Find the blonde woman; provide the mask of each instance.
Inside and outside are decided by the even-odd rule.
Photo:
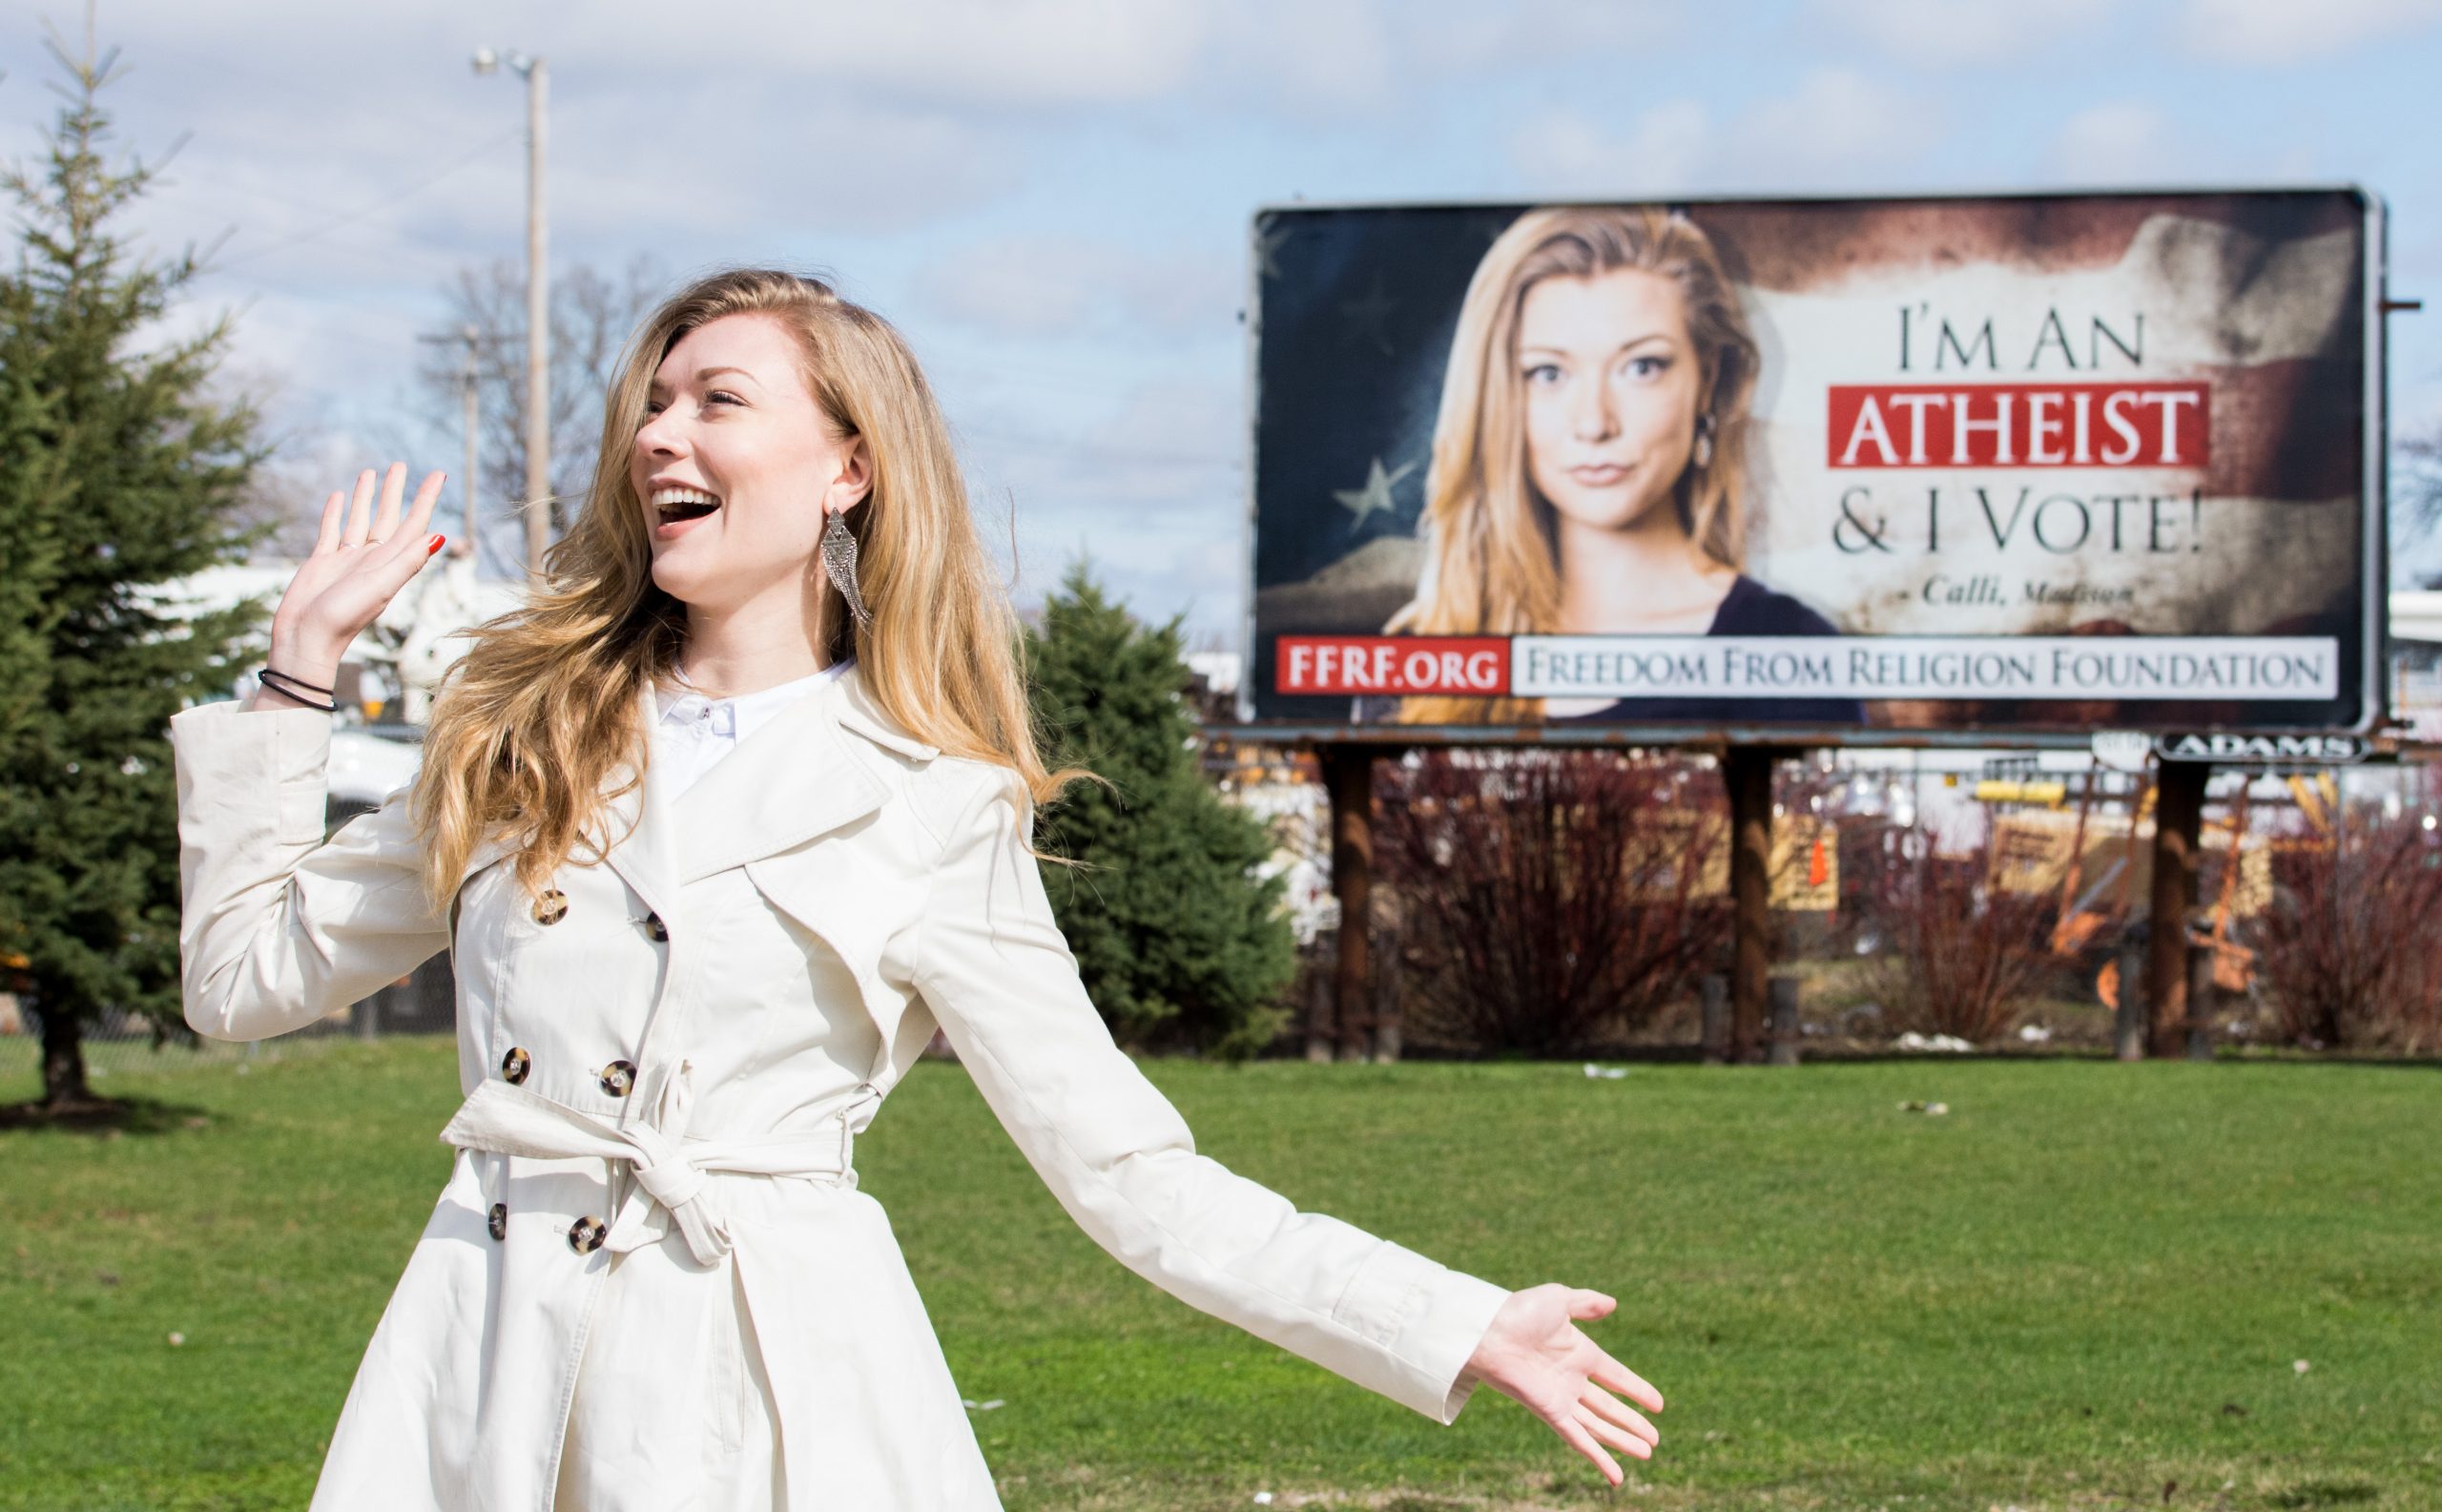
[[[1777,635],[1835,633],[1821,615],[1742,573],[1750,483],[1746,451],[1759,351],[1709,239],[1687,217],[1650,207],[1559,207],[1528,211],[1499,237],[1476,269],[1462,302],[1434,431],[1423,522],[1424,565],[1416,597],[1388,622],[1386,632],[1424,634]],[[1369,701],[1359,715],[1412,723],[1510,724],[1575,719],[1854,722],[1863,713],[1853,700],[1411,698]]]
[[[1075,773],[1048,771],[1030,735],[1015,623],[973,528],[942,415],[894,328],[812,279],[747,270],[711,277],[670,300],[640,330],[610,397],[595,484],[528,609],[486,626],[439,694],[418,779],[323,841],[327,692],[341,648],[424,564],[438,474],[404,506],[404,466],[326,504],[320,541],[278,608],[262,691],[177,715],[186,1016],[207,1037],[256,1040],[307,1025],[449,948],[456,967],[463,1106],[443,1132],[456,1162],[342,1407],[313,1505],[325,1510],[995,1508],[995,1488],[881,1207],[857,1188],[853,1146],[939,1025],[1004,1126],[1079,1225],[1129,1268],[1189,1302],[1446,1423],[1480,1381],[1521,1399],[1616,1485],[1614,1451],[1649,1458],[1662,1398],[1574,1326],[1611,1311],[1611,1297],[1553,1283],[1512,1293],[1290,1202],[1195,1152],[1187,1126],[1104,1029],[1053,921],[1030,849],[1031,813]]]

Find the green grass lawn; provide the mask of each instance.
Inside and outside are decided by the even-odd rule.
[[[1790,1071],[1638,1066],[1623,1080],[1586,1080],[1575,1065],[1149,1066],[1212,1155],[1292,1196],[1513,1287],[1557,1278],[1613,1291],[1623,1305],[1595,1336],[1669,1397],[1660,1454],[1615,1495],[1515,1404],[1483,1391],[1447,1430],[1175,1303],[1103,1256],[1065,1220],[954,1065],[920,1066],[858,1151],[865,1188],[888,1206],[965,1396],[1006,1402],[974,1419],[1011,1508],[1220,1508],[1327,1504],[1422,1512],[1481,1507],[2031,1509],[2101,1507],[2429,1509],[2442,1507],[2442,1077],[2431,1067],[2285,1063],[2117,1065],[2071,1059],[1822,1065]],[[259,1060],[116,1068],[105,1089],[148,1100],[144,1123],[120,1136],[0,1134],[0,1508],[301,1508],[355,1363],[449,1165],[434,1135],[455,1103],[453,1048],[444,1042],[278,1046]],[[0,1102],[31,1094],[31,1074],[0,1067]],[[1946,1118],[1899,1111],[1906,1099],[1947,1101]]]

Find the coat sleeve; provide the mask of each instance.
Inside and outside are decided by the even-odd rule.
[[[913,952],[913,981],[993,1111],[1068,1213],[1091,1238],[1134,1272],[1186,1302],[1446,1424],[1455,1419],[1477,1382],[1463,1368],[1509,1292],[1325,1214],[1300,1212],[1279,1194],[1197,1152],[1184,1119],[1115,1043],[1085,990],[1029,851],[1031,802],[1013,776],[991,783],[949,825]]]
[[[314,709],[246,711],[233,702],[194,706],[172,717],[180,843],[182,997],[187,1024],[207,1039],[250,1041],[288,1032],[361,1000],[409,972],[448,943],[448,924],[427,906],[420,885],[420,848],[406,815],[406,789],[394,791],[376,812],[355,818],[323,840],[331,716]]]

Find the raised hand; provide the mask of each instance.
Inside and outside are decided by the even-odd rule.
[[[369,467],[358,476],[352,495],[335,490],[325,502],[316,546],[286,590],[273,616],[270,667],[315,686],[329,687],[348,645],[371,623],[440,547],[445,537],[424,533],[445,479],[443,472],[429,473],[403,515],[402,506],[406,466],[395,462],[380,479]],[[279,694],[280,703],[296,702]],[[266,695],[259,693],[249,708]]]
[[[1466,1367],[1484,1381],[1527,1406],[1577,1452],[1595,1463],[1611,1485],[1619,1485],[1625,1476],[1605,1446],[1649,1460],[1658,1440],[1658,1429],[1613,1393],[1620,1393],[1652,1412],[1664,1410],[1663,1397],[1654,1387],[1620,1363],[1575,1326],[1575,1319],[1599,1319],[1614,1311],[1617,1300],[1602,1293],[1550,1283],[1512,1294],[1496,1315]]]

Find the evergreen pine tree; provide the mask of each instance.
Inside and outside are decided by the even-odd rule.
[[[1275,1001],[1294,972],[1293,937],[1281,906],[1283,881],[1257,874],[1273,846],[1261,821],[1226,802],[1198,771],[1179,619],[1146,628],[1104,593],[1083,561],[1071,568],[1027,641],[1036,718],[1059,760],[1085,765],[1110,783],[1076,782],[1041,817],[1036,842],[1047,853],[1085,864],[1042,866],[1054,909],[1094,1001],[1123,1041],[1187,1046],[1232,1058],[1252,1054],[1276,1033],[1287,1013]]]
[[[252,410],[209,392],[229,328],[224,319],[191,336],[163,336],[162,321],[200,265],[193,251],[167,260],[147,259],[116,225],[159,170],[105,155],[111,126],[98,93],[117,73],[115,50],[97,59],[89,39],[81,58],[52,45],[70,80],[41,159],[0,171],[0,185],[16,199],[21,239],[13,267],[0,272],[0,505],[10,534],[0,608],[0,956],[17,958],[43,1030],[43,1108],[55,1113],[92,1105],[81,1050],[82,1028],[108,1010],[151,1018],[157,1034],[183,1030],[178,989],[178,854],[168,717],[183,706],[234,681],[241,639],[262,616],[257,604],[190,615],[157,586],[240,556],[263,531],[241,524],[246,484],[262,455]]]

